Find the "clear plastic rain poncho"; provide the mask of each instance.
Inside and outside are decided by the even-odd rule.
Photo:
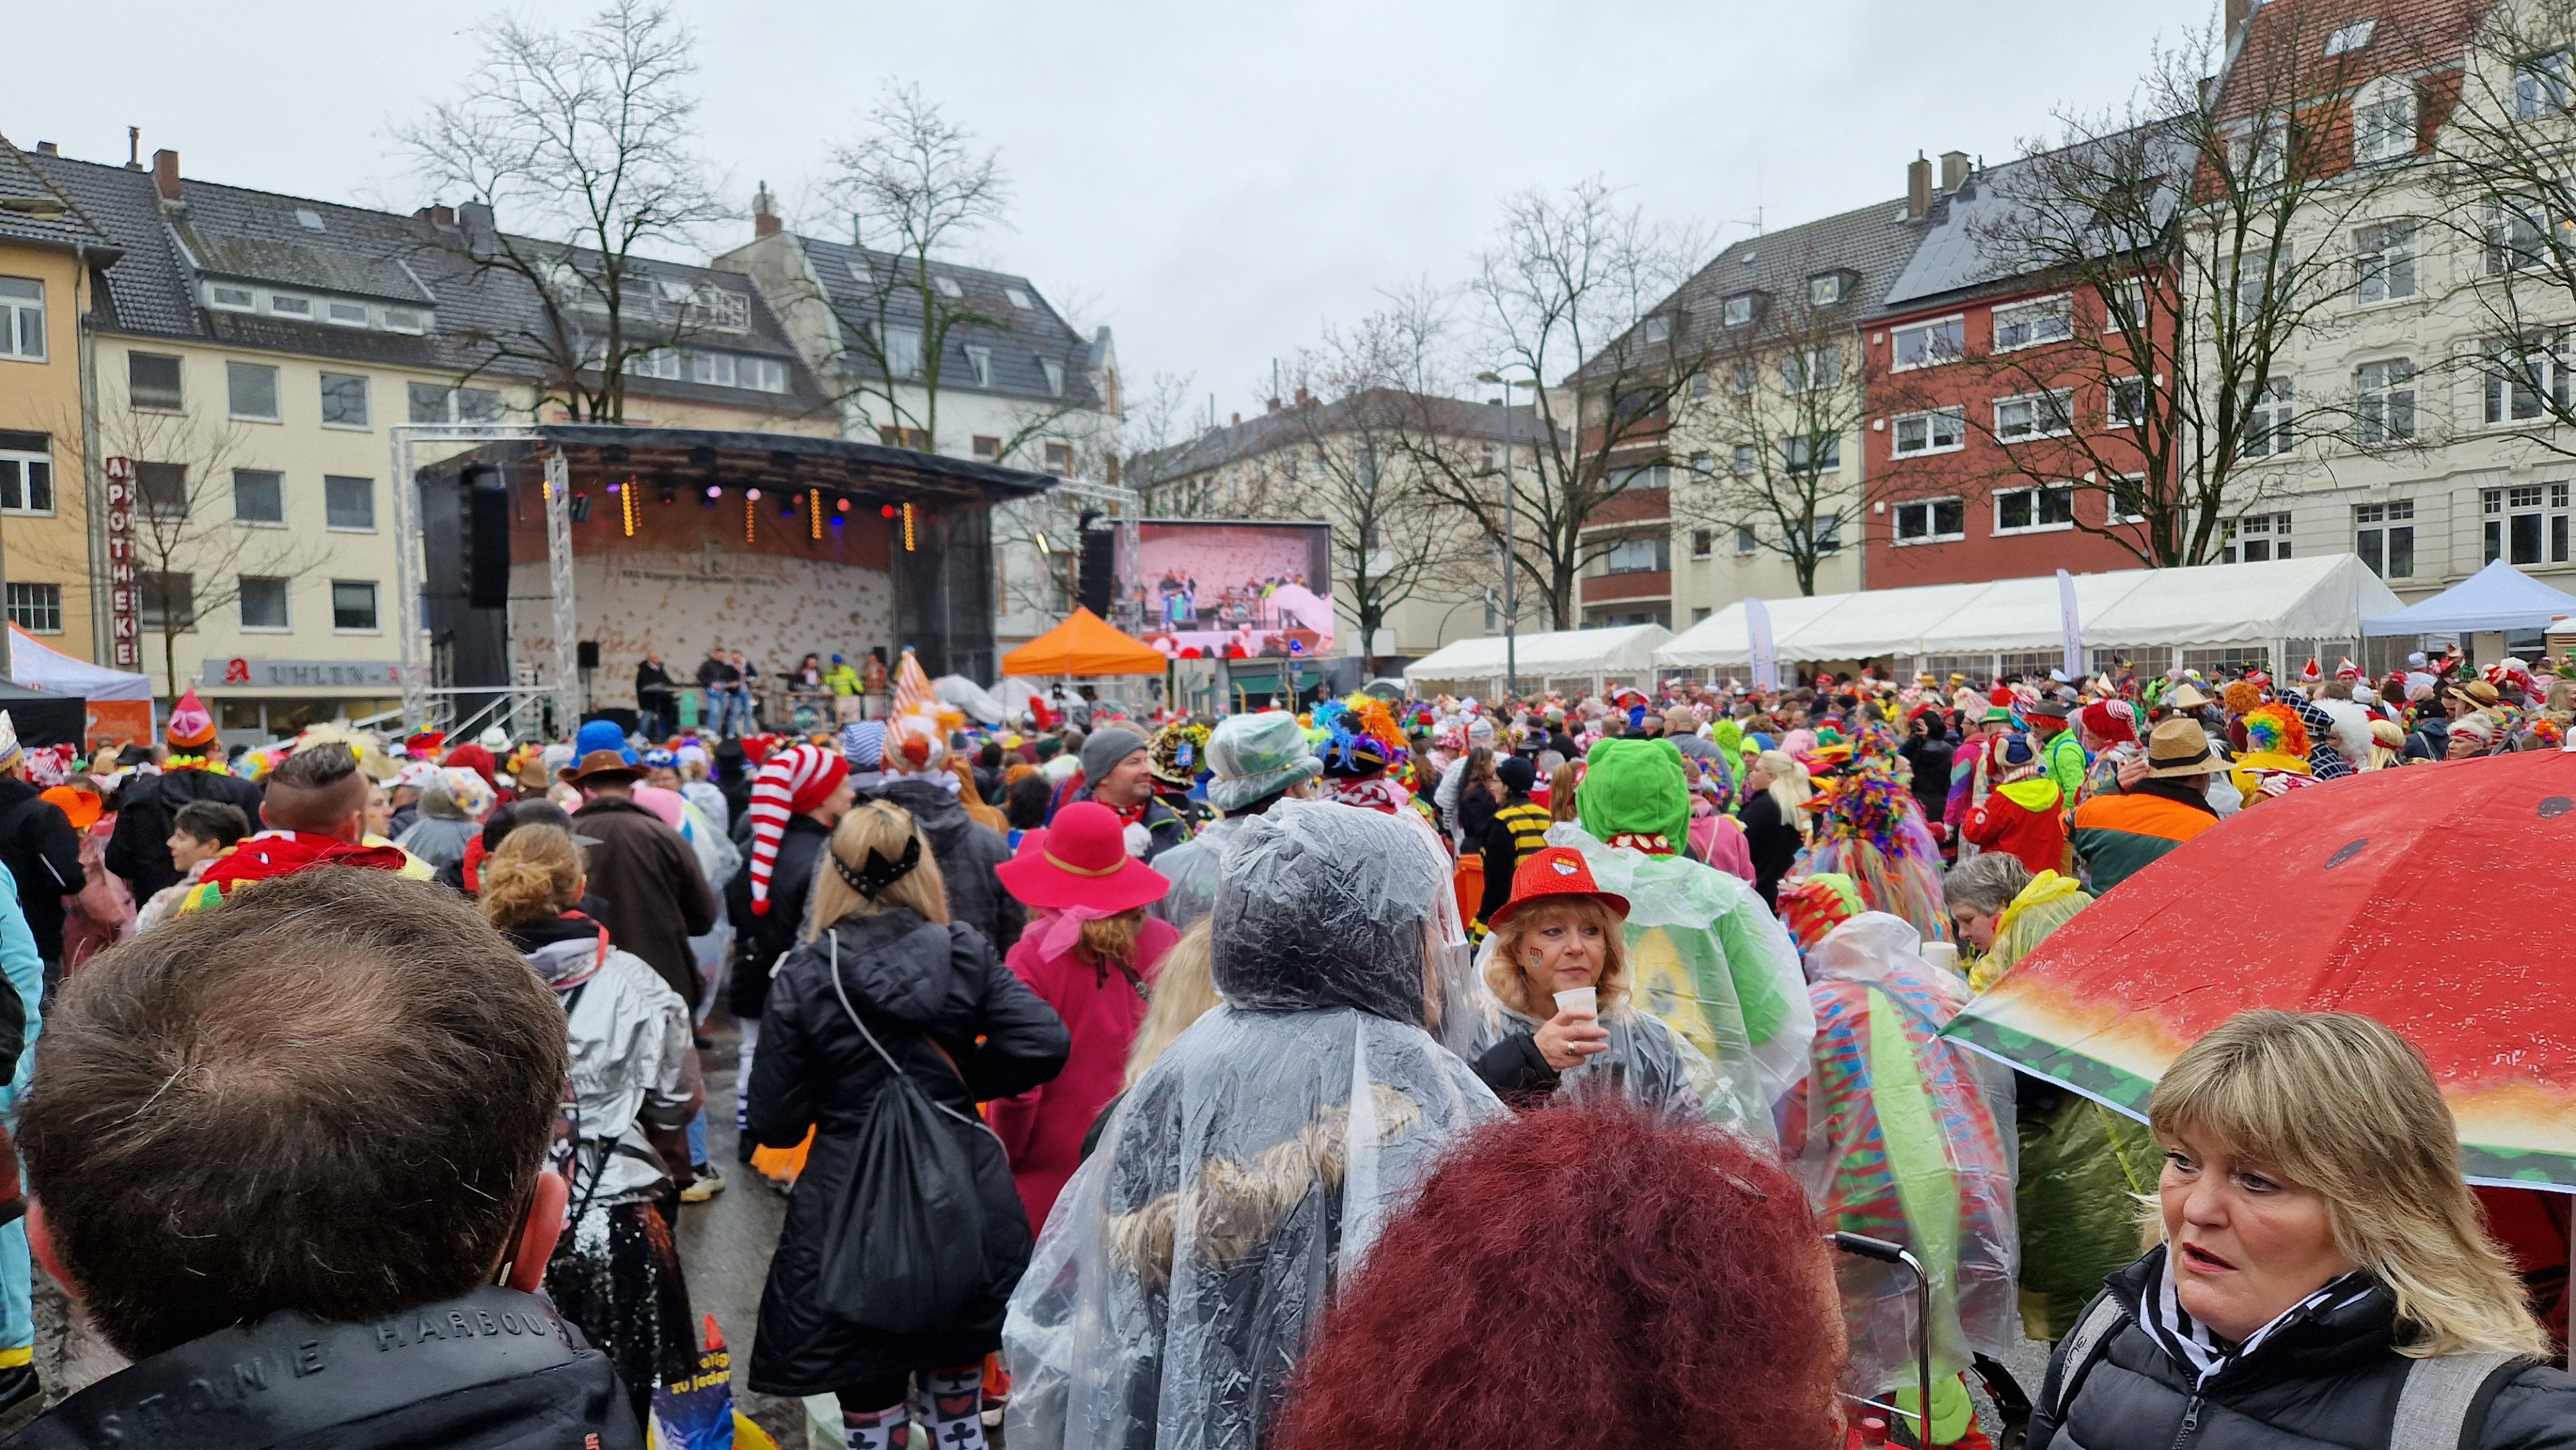
[[[1433,906],[1449,883],[1406,825],[1372,810],[1288,800],[1246,823],[1226,856],[1215,910],[1212,974],[1225,1003],[1185,1032],[1131,1089],[1052,1213],[1010,1307],[1004,1345],[1014,1382],[1006,1435],[1016,1450],[1249,1450],[1276,1409],[1294,1364],[1328,1298],[1456,1133],[1506,1111],[1462,1061],[1424,1030],[1441,969]]]
[[[1967,1370],[1973,1351],[2002,1358],[2016,1343],[2014,1168],[2004,1129],[2014,1122],[2008,1074],[1986,1074],[1974,1052],[1938,1035],[1967,999],[1965,984],[1921,957],[1921,935],[1898,916],[1872,911],[1853,917],[1828,933],[1810,956],[1815,1013],[1814,1070],[1788,1116],[1797,1169],[1828,1227],[1904,1244],[1923,1262],[1934,1283],[1932,1354],[1936,1377]],[[1866,1394],[1914,1383],[1914,1283],[1909,1271],[1871,1259],[1839,1254],[1837,1272],[1850,1343],[1849,1386]]]
[[[1630,1000],[1606,1008],[1598,1014],[1599,1025],[1610,1034],[1606,1049],[1559,1073],[1559,1101],[1610,1091],[1641,1105],[1691,1117],[1731,1123],[1735,1105],[1710,1060],[1685,1038]],[[1472,1063],[1494,1046],[1517,1033],[1535,1032],[1544,1023],[1509,1008],[1483,980],[1503,939],[1500,932],[1489,935],[1477,953],[1475,990],[1466,1019],[1472,1028],[1458,1049]]]
[[[1572,822],[1560,822],[1547,831],[1548,843],[1581,851],[1600,889],[1626,897],[1631,904],[1624,935],[1635,1003],[1670,1029],[1709,1064],[1709,1079],[1699,1092],[1705,1117],[1768,1143],[1778,1140],[1773,1107],[1805,1075],[1815,1024],[1796,947],[1753,889],[1736,877],[1680,856],[1653,856],[1629,847],[1609,847]]]

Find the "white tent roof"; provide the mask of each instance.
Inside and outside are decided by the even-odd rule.
[[[9,627],[11,676],[15,683],[27,688],[93,700],[151,700],[154,696],[149,675],[121,672],[81,660],[51,648],[13,624]]]
[[[1522,678],[1649,672],[1656,667],[1658,647],[1674,637],[1669,629],[1648,624],[1520,635],[1516,643],[1516,671]],[[1405,667],[1405,681],[1470,681],[1500,678],[1506,674],[1506,639],[1497,636],[1456,641]]]
[[[2356,637],[2363,617],[2390,609],[2396,598],[2353,554],[2338,554],[2269,562],[2156,570],[2126,570],[2073,576],[2083,641],[2090,647],[2207,646],[2272,640]],[[1975,584],[1952,584],[1764,601],[1772,619],[1775,647],[1781,660],[1848,660],[1880,655],[1970,655],[2052,649],[2062,640],[2059,591],[2053,574]],[[1750,657],[1742,602],[1693,626],[1656,652],[1656,664],[1673,668],[1744,666]]]
[[[2364,632],[2371,636],[2476,633],[2547,627],[2551,620],[2576,614],[2576,598],[2534,580],[2499,558],[2457,586],[2393,613],[2366,618]]]

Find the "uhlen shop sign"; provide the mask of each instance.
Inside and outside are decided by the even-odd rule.
[[[134,532],[136,497],[133,461],[121,456],[104,460],[111,633],[111,660],[115,667],[129,670],[140,666],[139,607],[139,580]]]
[[[400,691],[403,666],[399,662],[258,660],[237,657],[222,661],[220,680],[209,680],[204,683],[238,687],[347,690],[356,689]]]

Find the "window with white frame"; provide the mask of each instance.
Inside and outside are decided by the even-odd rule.
[[[1004,293],[1009,305],[1018,310],[1033,310],[1034,304],[1030,294],[1018,287],[1005,287]]]
[[[2259,562],[2292,558],[2291,515],[2286,512],[2245,515],[2228,524],[2220,560],[2226,563]]]
[[[2416,97],[2410,84],[2395,77],[2378,77],[2363,87],[2353,103],[2353,153],[2355,165],[2385,164],[2412,156],[2417,146]]]
[[[2483,417],[2489,425],[2505,425],[2542,418],[2566,409],[2569,401],[2567,339],[2552,335],[2516,342],[2490,343],[2483,356]]]
[[[2072,432],[2071,407],[2073,392],[2072,388],[1999,399],[1994,403],[1995,422],[1994,435],[1999,442],[2009,443],[2063,435]]]
[[[1994,308],[1994,351],[2001,353],[2068,339],[2073,335],[2072,297],[2062,295]]]
[[[1042,356],[1039,360],[1049,395],[1062,397],[1066,388],[1066,371],[1064,363],[1059,359]]]
[[[1641,339],[1648,344],[1660,344],[1670,341],[1674,331],[1673,318],[1668,312],[1649,316],[1642,320]]]
[[[1732,471],[1739,477],[1749,477],[1759,471],[1759,450],[1756,444],[1743,443],[1734,445],[1731,454]]]
[[[319,374],[322,421],[325,426],[362,429],[369,427],[368,380],[363,376],[326,372]]]
[[[1835,305],[1842,300],[1844,285],[1844,275],[1836,271],[1811,276],[1808,280],[1808,297],[1810,305],[1820,307]]]
[[[229,415],[234,418],[257,421],[279,421],[279,369],[274,366],[228,361],[226,365]]]
[[[1739,556],[1747,556],[1757,553],[1760,547],[1758,537],[1752,525],[1738,525],[1735,530],[1735,553]]]
[[[2413,298],[2417,291],[2417,232],[2413,222],[2368,225],[2356,231],[2356,299],[2362,306]]]
[[[1842,517],[1839,511],[1809,515],[1814,537],[1814,551],[1819,557],[1839,551]],[[1791,525],[1786,531],[1788,540],[1793,548],[1805,540],[1809,531],[1807,526]]]
[[[2288,241],[2280,241],[2257,254],[2251,251],[2229,263],[2229,269],[2235,280],[2232,291],[2236,309],[2246,325],[2265,311],[2267,304],[2286,300],[2295,276],[2295,248]]]
[[[2107,419],[2112,427],[2137,427],[2145,421],[2148,409],[2148,387],[2146,379],[2138,377],[2112,379],[2107,386]]]
[[[1691,532],[1691,558],[1696,559],[1706,559],[1711,557],[1714,549],[1714,529],[1696,529]]]
[[[286,522],[282,471],[237,468],[232,471],[234,518],[237,523],[282,528]]]
[[[0,512],[47,514],[54,512],[54,479],[49,436],[39,433],[0,432]]]
[[[2288,126],[2276,120],[2264,128],[2259,135],[2244,131],[2231,138],[2228,145],[2229,168],[2242,189],[2259,190],[2279,185],[2286,172],[2288,145]]]
[[[1898,546],[1964,540],[1964,500],[1956,497],[1908,501],[1891,504],[1894,541]]]
[[[41,280],[0,276],[0,359],[42,362],[47,358],[46,317],[44,286]]]
[[[252,289],[243,285],[209,282],[204,295],[208,306],[217,310],[236,311],[251,311],[257,308],[257,293]]]
[[[2338,26],[2329,32],[2324,47],[2324,55],[2329,58],[2363,49],[2368,45],[2375,30],[2376,18],[2366,18]]]
[[[407,385],[408,421],[415,423],[471,423],[500,421],[503,413],[500,394],[497,390],[476,388],[457,388],[415,382]]]
[[[2248,390],[2245,407],[2245,420],[2240,436],[2239,457],[2256,458],[2285,454],[2295,445],[2295,391],[2291,379],[2273,378],[2257,390]]]
[[[2365,447],[2410,440],[2416,436],[2417,373],[2411,360],[2396,359],[2362,364],[2355,372],[2355,439]]]
[[[1961,450],[1964,445],[1964,407],[1954,407],[1896,416],[1891,422],[1892,453],[1899,458]]]
[[[135,410],[184,412],[181,359],[177,356],[130,352],[128,356],[128,402]]]
[[[971,345],[965,348],[964,352],[977,385],[989,388],[992,384],[992,353],[990,347]]]
[[[2113,475],[2103,491],[2106,502],[2106,519],[2110,525],[2132,525],[2146,523],[2145,507],[2151,500],[2145,473]]]
[[[1754,321],[1757,310],[1755,293],[1745,292],[1732,295],[1723,299],[1721,316],[1723,325],[1729,327],[1748,325]]]
[[[312,299],[298,294],[270,293],[269,298],[269,309],[272,314],[302,319],[311,317],[314,311]]]
[[[1759,370],[1756,364],[1749,360],[1741,360],[1733,364],[1730,370],[1730,388],[1738,396],[1749,396],[1755,391],[1759,380]]]
[[[631,377],[665,380],[682,380],[687,374],[687,362],[676,348],[660,347],[629,353],[622,370]]]
[[[1670,539],[1667,534],[1625,537],[1614,544],[1604,557],[1603,574],[1623,574],[1669,570]]]
[[[156,520],[173,521],[185,519],[191,511],[191,492],[188,464],[139,461],[134,464],[134,480],[141,513],[144,517]],[[0,492],[0,506],[10,506],[11,501]]]
[[[1893,328],[1893,370],[1902,371],[1954,361],[1964,355],[1964,317],[1955,316]]]
[[[335,531],[373,531],[376,526],[376,513],[372,479],[361,477],[325,476],[326,528]]]
[[[193,631],[197,622],[193,601],[193,574],[186,572],[143,571],[139,574],[138,622],[143,628],[157,631],[172,629],[183,632]]]
[[[374,633],[379,631],[378,586],[374,581],[333,580],[331,586],[334,632]]]
[[[2414,507],[2411,500],[2398,500],[2353,506],[2355,553],[2377,575],[2383,578],[2412,578],[2414,573]]]
[[[1703,369],[1690,374],[1687,380],[1687,395],[1693,399],[1703,399],[1709,395],[1710,385],[1707,373]]]
[[[6,614],[9,622],[34,634],[59,634],[63,632],[60,584],[10,581],[6,584]]]
[[[908,378],[921,376],[923,367],[923,333],[918,327],[888,326],[882,330],[882,361],[889,375]]]
[[[2545,207],[2539,200],[2527,197],[2495,197],[2485,202],[2481,225],[2486,274],[2501,275],[2542,265],[2548,258],[2548,228],[2544,221]]]
[[[2074,486],[2070,483],[1999,490],[1994,494],[1995,512],[1994,534],[2003,535],[2070,529],[2073,525]]]
[[[934,286],[941,295],[953,300],[962,299],[963,293],[962,285],[953,277],[941,275],[934,278]]]
[[[1838,432],[1829,434],[1792,436],[1783,443],[1786,470],[1792,477],[1839,469],[1841,436]]]
[[[2515,66],[2513,99],[2515,117],[2520,120],[2532,120],[2569,109],[2571,97],[2569,53],[2563,50],[2527,58]]]
[[[1809,349],[1794,349],[1784,355],[1781,364],[1783,390],[1791,396],[1837,387],[1843,378],[1840,345],[1829,344]]]
[[[2481,499],[2484,562],[2504,561],[2516,565],[2570,562],[2570,484],[2558,482],[2482,490]]]
[[[2116,334],[2131,329],[2144,328],[2149,320],[2149,295],[2145,280],[2137,276],[2114,280],[2103,288],[2104,316],[2104,330],[2106,334]]]
[[[246,631],[277,632],[290,630],[289,601],[289,580],[276,576],[241,576],[238,588],[239,627]]]

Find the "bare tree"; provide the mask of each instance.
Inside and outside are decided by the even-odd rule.
[[[2208,29],[2158,53],[2133,99],[2116,113],[2062,115],[2059,136],[1986,183],[2001,191],[1971,233],[1990,275],[2055,283],[2065,300],[2018,320],[2015,337],[1946,342],[1983,391],[2025,406],[1962,409],[1954,420],[1966,435],[1998,446],[1976,450],[1983,471],[1947,459],[1899,463],[1892,486],[1932,472],[1951,488],[2067,488],[2103,499],[2102,510],[2075,510],[2067,523],[2114,541],[2150,567],[2197,565],[2218,559],[2238,518],[2289,492],[2310,468],[2301,445],[2322,438],[2379,450],[2415,446],[2411,404],[2401,430],[2366,396],[2300,396],[2292,365],[2299,353],[2344,326],[2356,271],[2348,240],[2371,219],[2393,179],[2416,160],[2412,129],[2387,133],[2386,156],[2356,165],[2354,104],[2365,76],[2398,69],[2416,36],[2394,28],[2367,52],[2327,45],[2340,16],[2320,20],[2316,7],[2265,8],[2240,47]],[[1894,412],[1942,369],[1878,378]]]
[[[1697,372],[1685,379],[1684,427],[1690,451],[1672,471],[1681,481],[1673,491],[1674,517],[1731,531],[1791,563],[1801,594],[1813,595],[1821,562],[1844,546],[1844,526],[1861,522],[1864,491],[1847,482],[1864,471],[1842,457],[1844,438],[1858,428],[1867,413],[1853,307],[1839,293],[1824,303],[1808,288],[1764,300],[1756,317],[1735,328],[1718,327]]]
[[[101,456],[133,460],[137,500],[131,533],[140,598],[139,625],[158,640],[162,693],[174,697],[187,687],[175,668],[179,640],[196,629],[201,618],[240,604],[247,589],[287,591],[322,568],[329,555],[283,526],[282,492],[261,498],[255,490],[284,488],[281,474],[235,468],[246,444],[237,425],[209,423],[193,416],[118,408],[100,410]],[[41,545],[36,556],[49,567],[88,572],[87,553],[63,559],[44,558]],[[279,506],[275,526],[256,516],[268,502]]]
[[[2528,450],[2576,458],[2576,403],[2571,403],[2569,373],[2576,365],[2576,170],[2569,165],[2576,148],[2576,0],[2516,0],[2487,8],[2468,44],[2458,102],[2434,134],[2442,165],[2432,170],[2431,230],[2453,236],[2467,262],[2455,291],[2484,337],[2445,362],[2467,374],[2479,393],[2478,423],[2521,428],[2518,437]],[[2407,281],[2415,282],[2410,248]]]
[[[694,144],[693,37],[661,0],[611,0],[578,29],[563,33],[505,15],[486,22],[480,34],[483,58],[460,94],[396,135],[432,191],[461,192],[472,201],[452,250],[475,273],[521,285],[534,294],[533,315],[467,333],[488,354],[479,369],[534,370],[542,377],[540,402],[556,402],[577,421],[623,421],[628,370],[705,328],[737,327],[735,294],[652,275],[641,259],[657,248],[689,245],[697,227],[725,215]]]
[[[1516,468],[1510,506],[1513,565],[1533,586],[1554,628],[1579,624],[1578,580],[1585,566],[1616,545],[1616,537],[1588,531],[1609,503],[1631,487],[1662,479],[1671,460],[1673,402],[1706,360],[1705,334],[1667,303],[1707,246],[1694,232],[1649,222],[1597,178],[1558,193],[1527,192],[1507,200],[1496,240],[1480,257],[1467,293],[1474,314],[1467,352],[1496,365],[1484,370],[1501,379],[1563,384],[1540,388],[1531,435],[1515,445],[1526,450],[1527,483]],[[1498,544],[1506,537],[1503,478],[1479,449],[1460,449],[1426,402],[1402,433],[1420,485]],[[1425,294],[1398,305],[1401,323],[1429,342],[1446,341],[1454,326],[1440,300]]]

